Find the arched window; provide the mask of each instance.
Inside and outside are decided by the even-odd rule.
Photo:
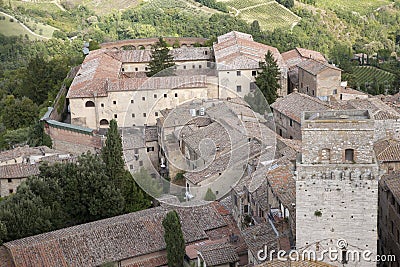
[[[85,103],[85,107],[95,107],[95,103],[92,101],[88,101]]]
[[[345,152],[345,161],[348,162],[354,162],[354,149],[346,149]]]
[[[100,121],[100,125],[104,126],[105,125],[109,125],[109,124],[108,120],[104,119],[103,119],[101,120]]]

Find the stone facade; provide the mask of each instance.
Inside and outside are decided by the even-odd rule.
[[[368,111],[354,110],[341,111],[305,112],[302,121],[302,153],[300,161],[297,166],[296,191],[296,245],[298,250],[305,247],[318,244],[336,249],[336,240],[345,239],[349,245],[348,249],[355,248],[359,250],[370,250],[374,257],[377,253],[377,227],[378,187],[379,171],[373,150],[374,121]],[[361,266],[375,266],[375,263],[363,262]],[[347,266],[359,266],[354,262],[349,262]]]
[[[303,62],[298,65],[299,88],[299,92],[306,94],[326,100],[328,96],[335,95],[337,94],[341,87],[341,70],[333,66],[326,63],[322,63],[311,59],[310,60]]]
[[[400,188],[399,172],[396,172],[383,176],[379,184],[379,251],[380,255],[394,255],[397,261],[395,262],[387,262],[386,265],[381,264],[381,266],[399,267],[400,251],[400,192],[399,188]]]

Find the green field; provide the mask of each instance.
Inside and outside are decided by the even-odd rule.
[[[359,66],[354,68],[353,75],[355,76],[355,80],[357,84],[373,83],[375,81],[376,81],[380,84],[391,83],[395,80],[395,75],[386,71],[370,66]]]
[[[16,36],[28,34],[29,39],[34,40],[42,39],[38,37],[33,35],[19,24],[18,22],[14,21],[15,22],[10,22],[9,17],[7,17],[7,15],[5,20],[0,20],[0,33],[7,36]]]
[[[387,0],[316,0],[316,6],[324,9],[337,10],[353,11],[361,14],[364,15],[373,11],[382,6],[387,5],[393,3],[393,1]]]
[[[219,0],[225,3],[231,8],[234,15],[238,16],[251,24],[255,20],[257,20],[263,30],[273,30],[277,28],[289,28],[300,21],[301,18],[275,1],[267,0],[250,0],[246,1],[238,0]]]

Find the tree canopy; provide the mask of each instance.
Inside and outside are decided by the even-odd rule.
[[[256,79],[256,84],[259,88],[267,100],[268,104],[272,104],[278,96],[277,90],[281,88],[279,81],[280,77],[280,72],[277,64],[275,59],[269,50],[265,56],[265,61],[260,62],[260,70]]]
[[[167,257],[169,267],[184,267],[183,263],[185,254],[185,243],[178,213],[174,209],[173,211],[168,212],[162,223],[164,228],[164,239],[166,243]]]
[[[159,75],[165,76],[170,75],[172,74],[170,70],[165,70],[175,65],[173,61],[173,56],[169,54],[169,49],[164,39],[160,37],[158,41],[155,45],[152,46],[151,55],[151,60],[150,60],[148,69],[147,76],[151,77],[159,73]]]

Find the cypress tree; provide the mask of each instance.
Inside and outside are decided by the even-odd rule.
[[[159,38],[158,42],[154,45],[152,46],[151,59],[149,63],[149,71],[145,74],[149,77],[156,75],[158,73],[175,65],[173,61],[173,56],[169,54],[169,49],[167,46],[167,44],[163,38]],[[172,71],[165,71],[158,75],[167,76],[172,75]]]
[[[269,50],[265,56],[265,62],[260,62],[260,66],[261,70],[256,78],[256,84],[259,88],[267,100],[268,104],[272,104],[278,98],[277,90],[281,88],[279,81],[280,76],[280,72],[277,64],[271,52]]]
[[[164,235],[164,239],[166,243],[167,254],[168,264],[169,267],[183,267],[183,263],[185,252],[185,242],[184,240],[178,213],[173,209],[172,211],[168,212],[162,223],[165,231]]]
[[[106,166],[106,172],[108,176],[112,179],[118,188],[121,188],[122,184],[122,180],[124,175],[124,164],[123,157],[122,140],[118,130],[117,122],[115,120],[111,120],[107,134],[107,138],[105,143],[105,147],[103,147],[101,155],[104,162]]]

